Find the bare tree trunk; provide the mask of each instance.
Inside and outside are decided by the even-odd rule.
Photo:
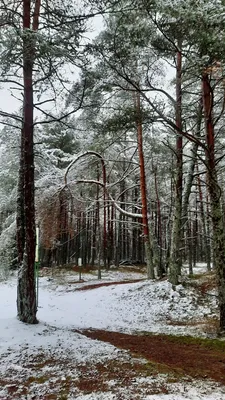
[[[182,91],[181,87],[182,67],[182,55],[181,50],[177,52],[176,71],[176,125],[178,129],[177,137],[176,142],[176,155],[177,159],[176,170],[175,198],[174,215],[173,219],[172,236],[171,244],[170,263],[170,269],[169,280],[173,285],[177,285],[179,282],[179,276],[181,272],[181,267],[182,262],[180,249],[181,245],[182,237],[182,191],[183,169],[183,135],[178,133],[182,131],[182,111],[181,107],[182,103]]]
[[[205,119],[206,135],[206,141],[207,147],[206,156],[208,179],[208,186],[210,199],[213,233],[213,247],[215,267],[217,273],[218,281],[219,306],[220,318],[220,327],[221,331],[225,331],[225,232],[223,222],[223,214],[221,204],[221,190],[218,183],[215,156],[215,137],[212,112],[213,112],[213,90],[210,84],[209,76],[208,76],[207,72],[203,74],[202,81],[203,99]]]
[[[147,266],[147,275],[150,280],[155,278],[154,268],[153,253],[152,244],[150,240],[149,224],[148,220],[147,207],[147,199],[146,184],[145,169],[143,149],[142,126],[141,108],[140,99],[140,94],[136,92],[136,101],[137,123],[137,130],[138,152],[139,157],[140,175],[141,198],[142,202],[142,212],[143,230],[145,246]]]
[[[155,188],[157,207],[157,213],[158,217],[157,226],[157,234],[159,249],[159,257],[157,269],[158,277],[161,279],[166,272],[165,269],[163,265],[162,250],[163,245],[162,240],[162,225],[161,210],[161,206],[158,189],[157,174],[157,169],[156,167],[154,168],[153,166],[154,174]]]
[[[107,225],[107,201],[106,186],[107,180],[106,175],[106,171],[104,163],[102,163],[103,182],[104,185],[103,190],[103,255],[104,269],[108,268],[107,267]]]
[[[110,239],[111,255],[111,261],[114,261],[115,257],[114,250],[115,237],[114,228],[115,224],[114,219],[115,210],[114,209],[114,205],[112,202],[111,207],[111,217],[110,234]]]
[[[23,42],[23,68],[24,90],[24,101],[23,108],[24,114],[23,119],[22,138],[21,143],[24,143],[24,173],[24,191],[19,194],[24,196],[24,210],[25,232],[25,240],[22,265],[18,275],[17,302],[17,307],[18,317],[21,321],[32,324],[37,323],[36,313],[37,311],[35,281],[35,217],[34,194],[34,162],[33,139],[33,66],[35,47],[35,43],[32,36],[28,34],[31,27],[31,0],[23,0],[23,29],[24,33]],[[36,0],[33,18],[33,31],[38,30],[38,19],[40,12],[40,1]]]
[[[198,183],[199,201],[200,211],[202,223],[203,235],[205,245],[204,247],[205,259],[206,257],[207,270],[210,271],[211,269],[211,262],[210,249],[210,245],[207,234],[207,230],[205,214],[203,199],[203,195],[202,190],[200,177],[198,175]]]
[[[98,240],[97,238],[98,248],[97,252],[98,258],[97,257],[98,266],[98,279],[101,279],[101,240],[101,235],[100,218],[100,205],[98,200],[97,205],[97,209],[96,214],[97,224]]]
[[[24,206],[24,136],[22,131],[21,133],[21,139],[20,160],[19,175],[18,179],[17,196],[17,214],[16,218],[17,230],[17,244],[18,264],[20,268],[21,268],[23,260],[24,249],[25,245],[25,227]]]
[[[191,159],[189,165],[184,193],[183,200],[182,212],[182,216],[183,236],[185,231],[186,226],[188,223],[188,209],[189,199],[191,192],[194,177],[194,173],[195,167],[197,164],[197,159],[198,143],[196,142],[197,143],[192,143],[191,154]],[[197,119],[197,123],[196,136],[200,137],[201,132],[202,116],[202,98],[201,98],[198,111]],[[190,253],[190,250],[192,254],[193,253],[191,247],[191,240],[188,240],[189,246],[188,245],[189,251],[189,275],[193,274],[193,267],[192,263],[193,259]],[[190,227],[188,227],[188,230],[190,234],[191,232]]]
[[[193,254],[192,237],[191,222],[188,221],[187,224],[188,224],[187,231],[187,237],[188,253],[188,257],[189,271],[189,275],[192,276],[193,274]]]
[[[197,142],[192,144],[191,153],[191,159],[189,165],[184,193],[183,200],[183,213],[182,211],[183,217],[183,223],[184,229],[187,222],[188,216],[188,209],[189,197],[190,197],[193,180],[195,167],[196,166],[197,158],[198,144]],[[197,118],[197,122],[196,137],[200,137],[201,132],[202,118],[202,101],[200,101]]]
[[[98,224],[99,206],[99,187],[97,184],[96,193],[95,208],[93,212],[93,226],[92,245],[92,252],[91,265],[94,266],[97,255],[97,238]],[[100,177],[99,174],[99,166],[97,166],[97,180],[98,182]]]
[[[196,265],[198,257],[198,218],[197,201],[197,197],[196,195],[195,204],[195,212],[193,213],[194,215],[192,226],[192,235],[193,251],[192,249],[193,255],[193,266],[196,267]]]

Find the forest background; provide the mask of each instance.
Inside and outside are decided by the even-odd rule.
[[[0,81],[21,104],[16,112],[2,108],[0,112],[2,128],[0,138],[0,247],[1,265],[6,268],[19,268],[17,307],[19,317],[23,322],[36,323],[35,258],[35,227],[40,227],[40,266],[75,265],[81,257],[84,266],[95,265],[106,268],[123,263],[147,263],[147,278],[167,276],[174,287],[180,282],[183,262],[188,262],[190,276],[197,261],[205,261],[209,270],[214,267],[217,277],[221,331],[225,330],[225,255],[224,198],[224,1],[150,1],[88,1],[78,2],[60,1],[1,0],[0,63]],[[102,30],[94,39],[90,38],[90,24],[101,16]]]

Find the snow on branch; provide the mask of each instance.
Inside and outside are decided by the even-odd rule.
[[[105,162],[103,157],[98,153],[94,151],[87,151],[77,156],[69,165],[66,170],[64,177],[64,181],[65,185],[63,189],[67,188],[68,187],[68,182],[67,177],[69,172],[71,168],[76,162],[82,158],[90,155],[91,156],[93,155],[99,158],[101,161],[103,169],[103,182],[95,180],[90,180],[82,179],[71,181],[69,184],[78,184],[82,183],[89,184],[95,184],[101,186],[108,197],[112,202],[117,210],[124,215],[125,215],[131,218],[142,218],[142,214],[133,213],[122,209],[111,195],[108,190],[106,183],[106,175]]]

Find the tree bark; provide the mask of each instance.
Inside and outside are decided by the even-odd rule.
[[[182,76],[182,55],[181,50],[177,52],[176,73],[176,124],[178,132],[176,142],[176,158],[177,156],[176,171],[175,196],[174,214],[172,230],[171,250],[170,257],[170,267],[169,280],[173,285],[177,285],[179,282],[179,276],[181,272],[181,268],[182,264],[181,254],[180,250],[182,237],[182,196],[183,164],[183,137],[181,133],[182,131],[182,108],[181,110],[182,100],[181,78]]]
[[[202,223],[203,235],[205,246],[204,245],[205,250],[204,250],[206,261],[207,266],[207,270],[210,271],[211,269],[211,263],[210,246],[210,242],[207,233],[207,229],[205,213],[204,205],[203,200],[203,195],[202,190],[200,177],[198,175],[198,183],[199,201],[200,211]]]
[[[206,157],[208,180],[208,187],[210,199],[212,221],[213,233],[213,247],[215,267],[217,273],[218,281],[219,308],[220,316],[220,327],[221,331],[225,332],[225,232],[223,222],[223,214],[221,204],[221,190],[218,183],[215,155],[215,136],[213,120],[213,90],[210,84],[210,80],[207,72],[203,73],[202,82],[203,99],[204,109],[207,148]]]
[[[189,200],[191,192],[194,176],[194,171],[197,164],[197,154],[199,145],[197,142],[193,142],[195,143],[192,143],[191,154],[191,159],[189,165],[184,193],[183,197],[182,214],[182,227],[183,237],[185,233],[185,228],[188,223],[188,210]],[[196,137],[200,138],[202,121],[202,97],[201,97],[198,110],[197,118],[197,122]],[[192,256],[189,253],[189,275],[193,274]],[[188,249],[189,247],[189,252],[193,253],[192,249],[191,248],[191,240],[188,240],[189,244]],[[191,232],[190,227],[188,227],[188,231]]]
[[[161,209],[161,205],[159,195],[157,177],[157,167],[153,167],[154,178],[155,184],[155,189],[157,208],[157,213],[158,217],[157,221],[156,230],[157,230],[156,235],[158,240],[159,250],[159,257],[157,269],[157,273],[159,278],[162,278],[166,273],[165,268],[163,265],[162,249],[163,245],[162,240],[162,224]]]
[[[31,29],[31,0],[23,0],[23,7],[23,76],[24,86],[23,123],[21,141],[23,145],[24,167],[20,172],[25,174],[23,180],[24,186],[23,191],[20,191],[20,196],[24,198],[24,227],[25,237],[24,244],[23,259],[18,276],[17,299],[17,306],[18,318],[23,322],[33,324],[38,322],[36,316],[37,309],[36,300],[35,275],[35,216],[34,193],[34,162],[33,139],[33,66],[35,50],[35,43]],[[40,1],[36,0],[33,20],[33,30],[37,30],[38,26],[38,20],[40,9]]]
[[[143,144],[142,123],[141,112],[140,95],[138,92],[136,95],[136,101],[137,123],[136,121],[137,126],[137,130],[138,152],[139,157],[140,179],[141,198],[142,204],[142,215],[143,231],[145,247],[147,266],[147,275],[149,279],[155,279],[154,266],[153,253],[152,244],[150,238],[149,225],[147,211],[147,199],[146,184],[145,169],[143,149]]]
[[[21,139],[20,158],[20,162],[19,173],[17,191],[17,211],[16,220],[17,230],[16,234],[17,244],[17,253],[19,269],[21,266],[23,261],[23,257],[25,244],[25,228],[24,205],[24,192],[23,194],[24,188],[24,135],[22,131],[21,134]]]

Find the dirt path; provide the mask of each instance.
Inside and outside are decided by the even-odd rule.
[[[144,279],[135,279],[133,280],[116,281],[110,282],[105,282],[94,284],[86,285],[79,288],[76,288],[76,291],[80,291],[96,289],[97,288],[105,286],[104,287],[115,285],[122,285],[132,283],[140,282],[146,280]],[[76,281],[75,283],[77,283]]]
[[[163,335],[132,335],[101,330],[84,330],[79,332],[90,338],[108,342],[119,348],[125,349],[130,351],[136,355],[142,356],[150,361],[164,365],[168,367],[173,371],[189,375],[195,378],[210,378],[225,385],[225,347],[220,350],[214,348],[210,345],[210,341],[197,344],[181,342],[183,341],[179,338]]]

